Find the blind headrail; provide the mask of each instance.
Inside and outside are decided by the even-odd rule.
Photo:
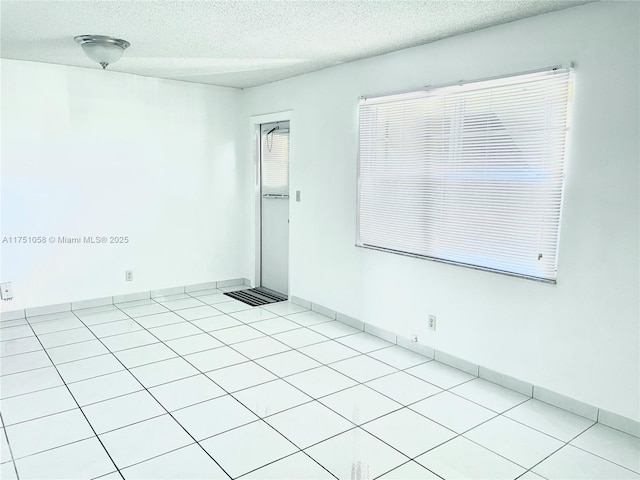
[[[361,104],[367,100],[413,93],[424,92],[441,88],[449,87],[458,85],[459,86],[470,84],[502,79],[522,75],[526,75],[547,72],[563,72],[576,67],[573,61],[565,63],[554,65],[542,68],[514,73],[504,74],[490,77],[486,77],[472,80],[462,80],[434,85],[428,85],[417,88],[408,89],[399,91],[380,93],[381,94],[364,95],[359,98]]]

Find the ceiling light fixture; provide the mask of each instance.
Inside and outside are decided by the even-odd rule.
[[[101,65],[103,69],[120,59],[125,49],[129,47],[130,43],[124,40],[108,36],[98,35],[80,35],[73,38],[80,44],[85,53],[88,57]]]

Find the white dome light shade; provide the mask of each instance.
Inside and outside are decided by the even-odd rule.
[[[96,35],[81,35],[75,37],[75,41],[81,45],[85,53],[88,57],[101,65],[105,70],[108,65],[113,63],[120,59],[125,49],[130,46],[130,43],[124,40],[108,36]]]

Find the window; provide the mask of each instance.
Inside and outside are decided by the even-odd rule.
[[[262,176],[262,194],[269,196],[288,196],[289,192],[289,122],[279,122],[261,126]]]
[[[557,258],[569,100],[571,92],[571,70],[558,69],[401,94],[361,99],[359,111],[360,129],[358,179],[358,212],[357,245],[464,265],[552,282],[556,280]]]

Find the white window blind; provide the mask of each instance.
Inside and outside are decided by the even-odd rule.
[[[262,127],[261,132],[262,168],[262,195],[289,195],[289,128],[281,125],[270,124]]]
[[[360,129],[357,245],[413,255],[554,282],[556,278],[557,255],[563,184],[563,175],[571,80],[571,71],[565,68],[395,95],[362,99],[359,110]]]

